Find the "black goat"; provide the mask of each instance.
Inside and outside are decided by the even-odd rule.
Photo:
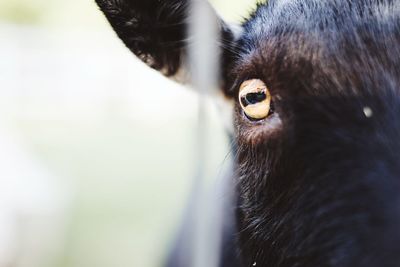
[[[234,31],[221,20],[220,27],[222,44],[222,91],[235,102],[234,136],[236,141],[237,207],[236,226],[227,236],[224,254],[233,256],[223,258],[222,266],[246,266],[295,267],[400,267],[400,118],[400,10],[400,0],[271,0],[265,4],[259,4],[257,9],[238,31]],[[149,65],[170,77],[176,74],[186,53],[186,20],[189,0],[97,0],[98,4],[119,36],[131,51]],[[176,261],[171,267],[182,267]]]

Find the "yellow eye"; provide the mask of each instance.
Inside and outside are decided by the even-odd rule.
[[[266,118],[270,114],[271,108],[271,96],[269,91],[267,87],[264,82],[258,79],[251,79],[253,80],[248,80],[242,83],[239,92],[239,101],[241,106],[245,113],[250,119],[259,120]]]

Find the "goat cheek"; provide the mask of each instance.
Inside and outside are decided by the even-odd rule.
[[[284,133],[283,125],[278,113],[274,113],[268,117],[268,118],[258,122],[251,122],[241,114],[237,114],[235,119],[236,127],[236,136],[237,140],[240,145],[252,147],[257,146],[265,146],[269,147],[274,145],[280,142]]]

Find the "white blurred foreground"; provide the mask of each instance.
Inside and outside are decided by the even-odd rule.
[[[0,123],[0,244],[0,266],[5,267],[17,266],[22,267],[34,267],[49,266],[59,253],[60,245],[64,235],[68,200],[68,194],[65,187],[61,187],[54,177],[40,164],[32,160],[32,156],[28,154],[25,149],[15,137],[15,133],[9,133]]]
[[[180,218],[193,172],[193,154],[197,104],[196,94],[169,81],[137,60],[122,44],[110,30],[103,32],[55,30],[0,23],[0,252],[0,267],[157,267],[162,262]],[[223,168],[226,149],[222,123],[212,116],[208,141],[213,149],[208,170],[215,175]]]

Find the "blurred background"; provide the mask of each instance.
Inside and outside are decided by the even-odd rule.
[[[0,0],[0,267],[157,267],[162,263],[178,225],[189,193],[194,171],[197,98],[195,93],[168,80],[138,61],[116,37],[92,0]],[[210,105],[207,113],[210,119],[209,144],[212,149],[206,171],[216,180],[227,163],[228,145],[222,124],[215,109]],[[238,22],[255,8],[255,0],[215,0],[211,2],[227,21]]]

